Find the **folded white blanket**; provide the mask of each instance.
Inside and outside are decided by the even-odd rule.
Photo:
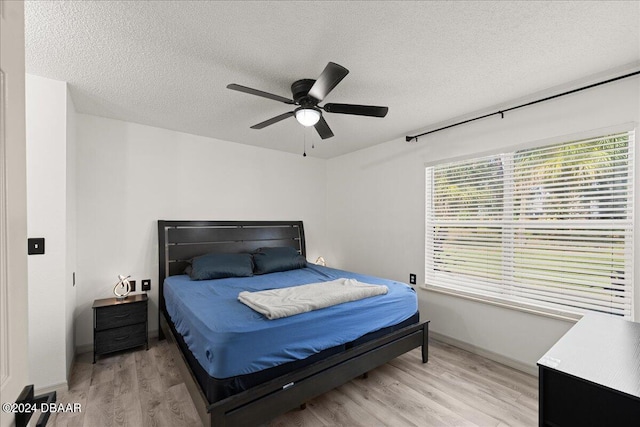
[[[253,292],[244,291],[239,293],[238,300],[271,320],[294,315],[331,306],[387,293],[388,287],[381,285],[375,285],[359,282],[354,279],[341,278],[333,281],[316,283],[284,288]]]

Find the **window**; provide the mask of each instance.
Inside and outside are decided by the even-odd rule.
[[[434,166],[426,167],[426,204],[425,275],[427,287],[439,288],[507,302],[577,312],[594,311],[631,318],[633,295],[633,165],[634,132],[626,132],[598,138],[551,145]]]

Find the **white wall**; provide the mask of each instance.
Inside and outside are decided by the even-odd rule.
[[[407,282],[409,273],[418,274],[418,283],[424,283],[424,182],[425,164],[458,157],[499,151],[519,144],[576,134],[639,120],[639,78],[631,78],[506,114],[504,119],[490,118],[423,137],[416,143],[406,143],[404,138],[329,160],[327,165],[328,223],[330,248],[326,256],[328,263],[344,268]],[[431,330],[456,342],[489,354],[496,354],[515,366],[533,369],[537,360],[572,324],[567,322],[423,290],[418,290],[422,318],[431,320]],[[640,275],[636,270],[636,307],[640,308]],[[636,231],[636,259],[640,260],[640,234]],[[636,174],[636,196],[640,197],[640,174]]]
[[[27,74],[26,81],[27,190],[27,227],[29,237],[45,237],[45,254],[28,256],[29,334],[29,370],[30,380],[38,389],[58,387],[66,383],[69,364],[67,358],[67,336],[73,320],[66,317],[68,304],[76,305],[67,294],[67,265],[67,209],[67,165],[67,83],[34,76]]]
[[[77,114],[77,313],[76,344],[84,351],[92,341],[92,304],[94,299],[113,296],[112,289],[118,274],[131,274],[139,287],[141,279],[152,278],[151,300],[149,318],[151,331],[157,330],[158,264],[157,220],[193,219],[210,220],[304,220],[307,240],[307,258],[312,261],[326,250],[326,161],[126,122]]]
[[[409,273],[417,273],[419,282],[424,282],[424,164],[436,161],[497,151],[524,143],[565,136],[640,120],[639,80],[630,79],[507,114],[504,120],[489,119],[422,138],[415,144],[400,139],[327,161],[151,127],[75,113],[64,83],[31,76],[27,93],[29,129],[29,236],[47,238],[47,255],[29,257],[30,287],[30,359],[32,380],[43,387],[64,381],[64,374],[73,357],[73,318],[75,322],[75,345],[86,351],[92,347],[92,300],[111,296],[117,274],[131,274],[137,281],[152,278],[150,330],[157,331],[157,219],[302,219],[305,223],[309,261],[322,254],[331,266],[407,281]],[[539,357],[572,325],[567,322],[422,290],[418,291],[423,318],[430,319],[432,331],[476,350],[501,357],[518,367],[532,368]],[[640,238],[636,238],[636,258],[640,252]],[[640,308],[640,289],[636,293],[636,306]],[[76,271],[76,288],[72,287],[72,273]],[[43,365],[40,358],[43,353],[49,358]]]

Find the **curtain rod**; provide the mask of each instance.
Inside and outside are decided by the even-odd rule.
[[[539,103],[564,96],[595,87],[613,82],[640,74],[640,70],[592,84],[564,92],[526,103],[480,116],[459,122],[433,130],[416,135],[410,136],[406,136],[406,143],[414,139],[417,141],[419,137],[447,129],[464,124],[496,115],[500,115],[504,119],[504,113]]]

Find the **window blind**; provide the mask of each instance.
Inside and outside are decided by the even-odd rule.
[[[514,302],[579,312],[594,311],[631,318],[632,314],[633,290],[633,197],[634,131],[505,153],[426,168],[426,207],[425,272],[426,284]]]

